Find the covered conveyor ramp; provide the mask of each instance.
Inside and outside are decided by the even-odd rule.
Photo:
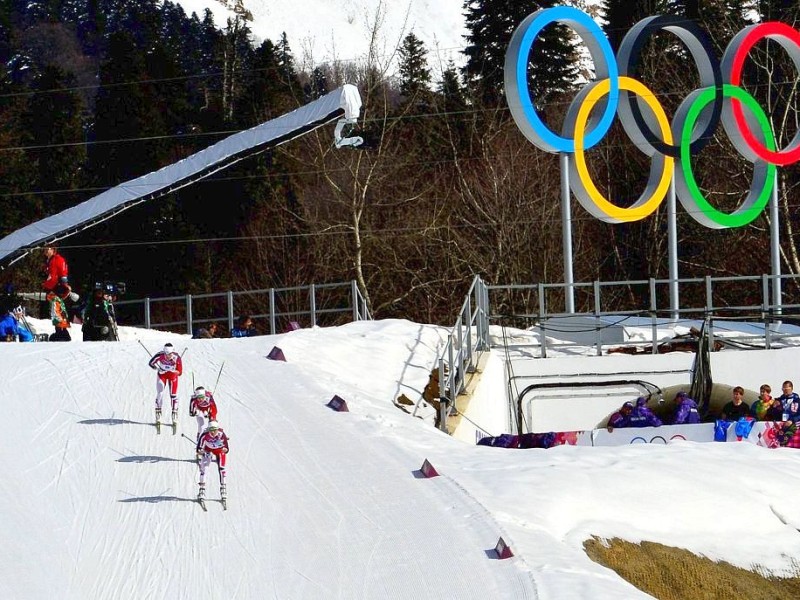
[[[357,88],[352,85],[345,85],[298,109],[257,126],[230,136],[188,157],[149,174],[125,182],[64,211],[47,217],[17,230],[0,240],[0,269],[9,266],[34,249],[67,237],[108,219],[137,204],[158,198],[198,181],[239,161],[301,136],[335,119],[339,119],[335,134],[335,147],[361,145],[361,138],[341,138],[345,123],[354,123],[360,113],[361,101]]]

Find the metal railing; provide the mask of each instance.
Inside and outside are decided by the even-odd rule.
[[[705,299],[702,305],[680,307],[674,310],[660,306],[660,298],[668,303],[668,287],[671,281],[654,279],[625,281],[576,283],[569,286],[561,283],[547,284],[487,286],[493,310],[489,316],[490,322],[537,330],[540,338],[540,357],[547,358],[548,351],[561,346],[553,338],[570,338],[564,324],[571,320],[584,319],[582,333],[593,333],[594,341],[583,345],[594,345],[596,354],[600,355],[605,342],[604,332],[616,326],[632,325],[650,328],[649,342],[623,341],[614,344],[621,347],[646,345],[651,353],[659,354],[659,329],[684,324],[689,328],[709,319],[712,348],[715,340],[744,346],[751,344],[764,348],[780,347],[787,338],[797,338],[800,331],[789,324],[800,323],[800,304],[785,303],[771,298],[772,281],[777,278],[799,285],[800,276],[777,275],[690,278],[677,280],[682,290],[695,286],[695,295]],[[570,286],[582,296],[583,306],[591,306],[590,310],[567,312],[550,308],[561,305],[563,294]],[[732,321],[747,322],[751,333],[733,331]],[[604,308],[612,303],[615,308]]]
[[[465,389],[467,373],[474,372],[481,353],[489,349],[488,308],[488,289],[479,276],[475,276],[461,309],[457,321],[450,332],[438,364],[439,386],[439,428],[447,432],[446,419],[450,408],[455,408],[456,397]],[[421,399],[417,403],[413,414],[416,415]]]
[[[292,328],[294,323],[303,327],[335,325],[346,321],[371,320],[366,302],[355,281],[344,283],[314,284],[303,286],[186,295],[128,300],[119,300],[115,302],[117,318],[121,325],[144,327],[150,329],[182,330],[191,335],[197,327],[215,322],[230,332],[241,315],[248,315],[253,321],[260,333],[274,334]]]
[[[490,349],[489,325],[508,325],[539,332],[538,355],[543,358],[561,346],[576,346],[574,342],[558,342],[570,333],[564,329],[564,321],[583,318],[582,329],[571,330],[593,337],[592,342],[583,345],[594,346],[598,356],[609,349],[604,334],[615,327],[629,325],[650,330],[649,341],[621,340],[612,344],[621,348],[632,347],[656,354],[663,349],[665,329],[674,330],[675,325],[684,324],[688,328],[707,322],[711,349],[715,348],[714,341],[741,348],[776,348],[788,345],[800,345],[800,304],[791,304],[771,297],[775,278],[800,288],[800,275],[761,275],[678,279],[678,288],[686,291],[695,285],[694,296],[705,299],[701,306],[669,307],[669,286],[675,282],[652,278],[643,280],[519,285],[486,285],[479,276],[475,277],[439,359],[439,427],[446,431],[446,417],[455,406],[456,397],[465,390],[466,374],[474,371],[481,353]],[[567,312],[560,310],[570,288],[580,297],[579,306],[592,307],[583,311]],[[731,321],[739,321],[747,326],[732,325]]]

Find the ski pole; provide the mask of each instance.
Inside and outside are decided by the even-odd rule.
[[[189,441],[195,446],[197,445],[197,441],[192,439],[184,433],[181,433],[181,436]]]
[[[212,396],[216,391],[216,390],[222,371],[224,367],[225,361],[223,361],[219,371],[218,374],[214,387],[212,390]]]
[[[148,350],[141,340],[137,339],[137,341],[143,348],[143,349],[149,354],[147,355],[152,357],[152,353]]]

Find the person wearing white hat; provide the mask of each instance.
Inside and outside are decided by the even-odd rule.
[[[205,478],[206,470],[215,458],[218,465],[220,482],[220,495],[222,499],[226,500],[226,459],[229,448],[228,437],[220,427],[217,421],[212,420],[198,441],[195,452],[200,460],[199,466],[200,470],[198,499],[203,500],[205,496]]]
[[[164,391],[168,386],[171,401],[173,429],[176,427],[178,412],[178,379],[182,372],[182,358],[174,349],[172,343],[167,343],[162,350],[156,353],[149,361],[149,366],[158,372],[155,405],[156,425],[160,428],[162,409],[162,400]]]

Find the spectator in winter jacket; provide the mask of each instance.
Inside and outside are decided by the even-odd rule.
[[[55,289],[47,294],[47,299],[50,309],[50,317],[52,322],[55,327],[55,332],[49,337],[50,341],[70,341],[71,337],[68,330],[70,326],[69,318],[64,300],[60,294],[67,294],[65,287],[59,284]]]
[[[691,399],[686,392],[681,391],[676,394],[674,399],[675,407],[672,424],[695,424],[700,422],[700,418],[696,401]]]
[[[637,400],[630,417],[629,422],[629,427],[648,427],[646,426],[658,427],[662,425],[661,421],[647,406],[647,398],[641,395]]]
[[[782,387],[783,394],[777,398],[781,402],[782,406],[782,412],[787,412],[791,402],[795,401],[800,400],[800,396],[796,393],[793,392],[793,382],[788,380],[783,382]]]
[[[218,324],[216,322],[212,322],[207,328],[200,328],[196,330],[193,336],[193,339],[211,339],[217,337]]]
[[[35,335],[35,331],[25,317],[25,310],[20,304],[11,311],[17,322],[18,332],[18,340],[21,342],[29,342],[34,341]]]
[[[16,341],[19,335],[19,329],[17,320],[11,309],[0,319],[0,342],[12,342]]]
[[[760,388],[760,392],[759,399],[752,404],[750,414],[755,419],[761,421],[780,421],[782,417],[782,405],[777,399],[773,399],[770,394],[772,388],[767,384],[763,384]]]
[[[630,425],[630,420],[634,407],[633,403],[629,402],[625,402],[618,411],[612,414],[607,424],[607,429],[610,433],[614,428],[629,427]]]
[[[788,416],[786,420],[790,421],[795,424],[800,423],[800,400],[793,400],[789,405],[788,410],[784,413]]]
[[[64,300],[68,299],[73,303],[79,301],[79,295],[73,292],[68,281],[68,266],[65,259],[58,252],[56,246],[49,246],[44,249],[46,260],[44,267],[46,278],[42,283],[42,289],[47,293],[54,292]],[[45,317],[49,301],[46,301],[40,308],[41,312],[40,316]],[[56,290],[57,286],[62,291]]]
[[[46,260],[44,268],[46,278],[42,284],[42,289],[46,292],[53,292],[59,283],[65,284],[68,283],[68,266],[63,256],[59,254],[56,246],[49,246],[44,249]]]
[[[744,389],[740,386],[735,386],[732,391],[732,400],[723,406],[721,417],[723,420],[734,421],[738,421],[740,418],[750,416],[750,408],[748,404],[743,401],[744,395]]]
[[[114,328],[115,323],[112,316],[113,310],[110,303],[109,296],[105,295],[105,290],[102,284],[99,283],[95,285],[93,296],[85,308],[83,314],[83,324],[82,329],[84,341],[115,341]]]
[[[231,337],[249,337],[258,335],[251,319],[248,315],[244,315],[239,318],[238,324],[231,331]]]

